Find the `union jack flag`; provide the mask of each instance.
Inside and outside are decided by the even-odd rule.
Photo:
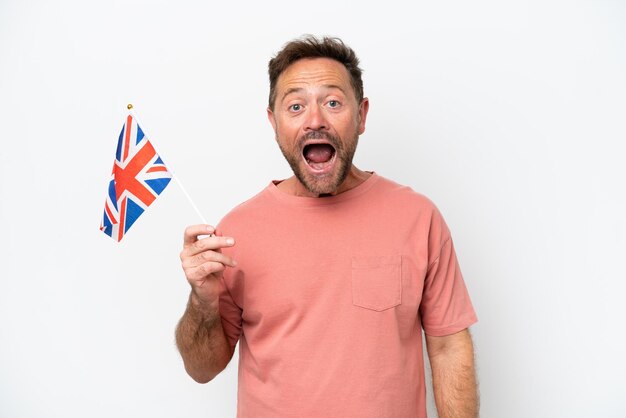
[[[171,180],[172,176],[133,116],[129,114],[120,134],[116,154],[110,181],[100,230],[119,242],[139,217],[165,188]]]

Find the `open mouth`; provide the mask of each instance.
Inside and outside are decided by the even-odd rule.
[[[336,155],[336,150],[330,143],[308,143],[303,149],[303,156],[307,164],[313,171],[320,172],[324,172],[332,166]]]

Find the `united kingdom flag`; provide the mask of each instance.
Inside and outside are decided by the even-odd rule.
[[[166,187],[171,180],[172,176],[133,116],[129,114],[120,134],[114,163],[110,181],[100,230],[119,242],[139,217],[154,201]]]

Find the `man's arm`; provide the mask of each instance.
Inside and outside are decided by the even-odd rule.
[[[204,306],[192,292],[185,312],[178,324],[176,331],[176,343],[184,362],[186,372],[198,383],[206,383],[211,380],[225,368],[231,359],[233,354],[227,340],[222,327],[218,307]]]
[[[221,254],[220,249],[234,245],[234,239],[218,236],[211,236],[199,239],[199,235],[214,234],[214,229],[205,225],[196,225],[186,229],[183,250],[180,255],[182,265],[187,279],[192,288],[186,310],[176,329],[176,342],[187,372],[193,379],[200,383],[205,383],[211,380],[224,369],[232,357],[233,353],[223,330],[219,310],[220,278],[225,267],[237,265],[231,258]]]
[[[442,337],[438,337],[426,335],[427,349],[432,371],[433,388],[437,410],[440,418],[478,418],[479,404],[477,382],[475,373],[473,345],[469,331],[466,329],[457,333]]]

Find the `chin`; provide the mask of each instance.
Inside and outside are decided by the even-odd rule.
[[[339,173],[331,173],[319,177],[310,175],[306,175],[305,177],[300,179],[301,182],[309,192],[318,195],[336,194],[343,181]]]

